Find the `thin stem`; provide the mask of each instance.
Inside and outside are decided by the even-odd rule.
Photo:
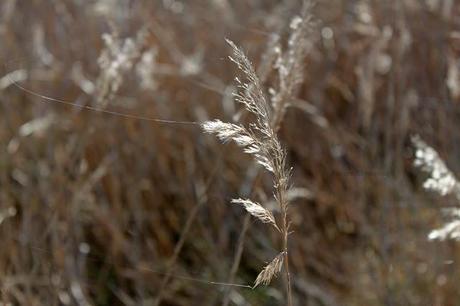
[[[163,278],[158,291],[158,294],[153,303],[155,306],[159,306],[163,298],[166,287],[170,280],[172,276],[172,271],[175,264],[181,251],[191,227],[197,215],[200,208],[204,205],[204,201],[199,201],[192,209],[186,221],[186,223],[183,229],[179,240],[175,247],[173,254],[168,263],[168,264],[165,276]]]
[[[279,206],[281,210],[282,216],[282,231],[281,231],[283,247],[284,259],[285,274],[287,303],[288,306],[292,306],[292,294],[290,273],[289,266],[288,241],[289,232],[288,215],[288,203],[286,200],[286,191],[283,182],[283,175],[280,174],[284,171],[284,162],[281,162],[281,167],[275,167],[280,171],[276,171],[275,178],[276,182],[276,192]]]
[[[284,210],[283,215],[283,239],[284,261],[285,268],[286,282],[286,293],[288,302],[287,306],[292,306],[292,297],[291,282],[289,266],[288,245],[288,231],[287,218],[287,214],[286,210]]]
[[[243,224],[242,231],[238,239],[238,244],[237,249],[234,260],[232,266],[229,279],[227,281],[231,283],[234,282],[235,277],[240,263],[244,248],[244,243],[246,236],[246,234],[249,228],[251,217],[251,216],[248,212],[245,216]],[[230,294],[229,294],[232,289],[233,288],[228,287],[225,292],[222,306],[228,306],[230,302]]]

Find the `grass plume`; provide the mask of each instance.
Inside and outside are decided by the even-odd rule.
[[[286,273],[286,290],[288,305],[292,305],[291,281],[289,269],[288,244],[289,227],[287,194],[289,186],[290,171],[286,167],[286,153],[279,140],[276,133],[271,126],[272,118],[272,112],[263,92],[259,79],[252,64],[243,51],[231,41],[227,40],[234,54],[229,58],[238,66],[244,77],[243,81],[236,77],[239,89],[234,98],[239,102],[250,112],[255,115],[255,120],[246,127],[230,123],[226,123],[219,120],[209,121],[202,124],[203,130],[208,133],[215,134],[221,141],[226,142],[232,140],[247,153],[252,155],[256,162],[260,164],[273,175],[273,182],[275,198],[280,210],[280,225],[278,225],[272,212],[261,205],[248,199],[234,199],[232,203],[241,204],[252,215],[264,223],[268,223],[274,226],[280,233],[282,244],[282,251],[260,273],[255,282],[254,287],[263,284],[268,285],[272,278],[276,276],[283,266]]]

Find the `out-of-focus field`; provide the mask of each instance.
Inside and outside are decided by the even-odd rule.
[[[145,118],[200,122],[210,119],[244,120],[246,114],[232,98],[237,70],[227,58],[231,51],[224,38],[229,38],[244,49],[261,74],[266,92],[277,79],[272,67],[262,67],[276,33],[286,45],[290,21],[300,9],[301,1],[236,0],[183,1],[73,0],[1,0],[0,11],[0,305],[153,305],[161,294],[161,305],[221,305],[227,299],[230,305],[286,305],[282,278],[255,290],[217,285],[209,282],[251,284],[263,266],[279,249],[277,234],[252,221],[245,237],[242,256],[234,280],[230,276],[244,220],[244,210],[229,203],[232,198],[251,194],[261,201],[271,198],[271,177],[257,174],[253,161],[233,144],[222,145],[194,124],[160,123]],[[440,208],[456,205],[455,199],[429,194],[421,188],[421,174],[413,168],[410,136],[418,134],[437,150],[452,170],[460,174],[460,4],[453,0],[396,0],[374,1],[318,0],[312,12],[318,21],[311,33],[311,48],[305,61],[305,79],[282,123],[280,137],[287,148],[296,192],[290,211],[293,231],[290,237],[290,255],[295,305],[387,305],[460,305],[460,250],[457,243],[427,241],[427,233],[444,222]],[[41,98],[25,90],[49,97],[118,114],[104,113]]]

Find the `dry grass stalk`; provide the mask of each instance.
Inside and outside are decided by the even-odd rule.
[[[246,152],[254,157],[257,163],[261,164],[267,171],[271,172],[274,178],[274,194],[281,213],[281,228],[277,223],[272,213],[259,204],[247,199],[236,199],[231,202],[242,204],[249,213],[265,223],[272,224],[280,233],[283,249],[279,255],[267,266],[261,272],[257,278],[254,287],[260,284],[267,284],[278,274],[284,263],[286,274],[286,286],[288,305],[292,305],[290,276],[288,262],[288,231],[289,231],[287,210],[288,208],[287,195],[290,172],[286,167],[286,154],[272,126],[273,114],[263,92],[260,82],[251,63],[244,53],[233,42],[226,40],[233,49],[233,54],[230,58],[239,68],[243,73],[245,80],[236,79],[239,84],[239,91],[235,95],[236,100],[244,105],[247,110],[255,115],[255,121],[250,124],[248,128],[238,124],[227,123],[217,120],[205,122],[202,126],[205,131],[216,135],[221,141],[226,142],[232,140]]]
[[[313,26],[315,21],[311,12],[314,3],[310,1],[304,1],[300,16],[296,16],[291,20],[290,27],[292,31],[288,39],[287,49],[283,52],[280,44],[274,47],[277,54],[277,58],[274,66],[278,73],[278,83],[276,89],[270,88],[271,102],[274,110],[274,114],[272,118],[272,125],[275,131],[278,130],[283,119],[287,108],[291,105],[293,99],[299,86],[303,82],[304,76],[304,60],[311,48],[311,35]]]
[[[14,305],[72,305],[83,290],[89,304],[149,304],[162,279],[141,268],[154,261],[153,268],[165,267],[183,230],[184,212],[191,213],[197,199],[190,182],[204,179],[211,170],[209,150],[203,150],[200,131],[104,116],[50,103],[45,104],[14,85],[14,81],[38,93],[88,106],[102,91],[97,80],[103,73],[96,60],[105,46],[99,37],[109,31],[107,19],[119,25],[121,45],[130,36],[134,41],[138,27],[148,26],[150,35],[130,70],[119,69],[124,81],[108,107],[119,112],[174,119],[199,120],[213,115],[222,107],[212,102],[217,96],[206,89],[224,90],[228,74],[216,56],[222,52],[222,32],[249,45],[257,58],[265,31],[284,23],[300,1],[214,1],[205,7],[197,1],[128,1],[108,0],[82,1],[32,1],[0,0],[0,27],[3,70],[0,82],[2,156],[0,182],[2,249],[0,253],[2,303]],[[296,244],[303,246],[295,253],[290,249],[290,263],[295,261],[298,302],[330,305],[317,294],[320,289],[327,298],[337,292],[341,304],[362,305],[403,305],[414,303],[454,305],[460,300],[459,275],[453,271],[455,264],[436,264],[440,258],[455,259],[457,245],[426,244],[418,234],[434,227],[434,204],[412,206],[413,200],[421,195],[408,178],[407,168],[401,167],[408,130],[430,135],[456,152],[458,122],[456,89],[460,33],[453,23],[460,8],[460,1],[321,1],[315,11],[325,20],[320,39],[308,56],[308,71],[297,100],[312,102],[304,107],[305,114],[291,116],[287,133],[298,182],[311,182],[316,196],[295,212]],[[234,241],[232,226],[222,207],[213,205],[199,211],[191,228],[210,235],[197,235],[182,248],[173,270],[206,272],[204,279],[228,277],[221,265],[209,264],[211,247],[228,260],[229,244]],[[255,199],[271,211],[272,205],[250,194],[251,180],[233,180],[241,165],[241,155],[230,154],[218,162],[227,168],[213,181],[213,202],[222,201],[228,190],[240,189],[236,197]],[[163,304],[192,305],[216,305],[213,299],[222,294],[215,288],[184,280],[167,284]],[[367,85],[355,69],[364,67],[376,47],[373,104],[369,129],[364,124],[366,104],[359,90]],[[84,198],[86,210],[68,204],[97,172],[101,159],[114,152],[118,158]],[[57,120],[49,128],[36,130],[27,138],[18,134],[20,126],[53,112]],[[256,67],[261,82],[278,90],[276,71],[271,68],[277,54],[268,53],[269,59]],[[193,77],[179,74],[195,69],[180,69],[182,61],[203,50],[202,71]],[[248,258],[264,258],[270,250],[253,247],[259,235],[245,238]],[[330,124],[324,131],[307,121],[319,112]],[[231,295],[232,305],[249,304],[243,291]],[[393,33],[388,45],[382,49],[377,45],[387,27]],[[153,72],[158,85],[154,93],[143,90]],[[233,116],[234,104],[225,95],[225,119]],[[254,269],[254,261],[242,258],[243,275]],[[263,305],[266,295],[251,294],[250,304]],[[144,50],[158,49],[158,57],[144,60]],[[77,251],[82,241],[90,246],[90,255]],[[174,13],[165,5],[182,5],[183,13]],[[126,293],[130,298],[118,301],[113,292]],[[396,271],[388,274],[389,262]],[[23,19],[34,26],[25,28]],[[441,278],[441,287],[432,284]],[[268,73],[260,68],[267,63]]]
[[[434,149],[426,144],[419,136],[413,136],[412,141],[416,149],[415,154],[414,166],[419,168],[428,175],[423,184],[424,188],[444,196],[450,194],[454,194],[456,198],[460,201],[460,183],[453,173],[448,169],[445,163]],[[460,208],[452,208],[445,211],[452,219],[452,220],[443,225],[441,228],[431,231],[428,237],[431,240],[445,240],[447,239],[460,240]]]
[[[97,81],[97,107],[105,108],[109,102],[119,90],[124,80],[124,74],[128,72],[133,66],[136,59],[140,56],[145,40],[145,30],[140,30],[135,38],[127,38],[123,40],[119,36],[118,32],[115,30],[110,34],[106,33],[102,35],[105,46],[98,59],[98,63],[101,71]]]

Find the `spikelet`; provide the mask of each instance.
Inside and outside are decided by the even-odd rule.
[[[228,58],[234,62],[243,73],[244,77],[246,78],[246,82],[236,78],[240,90],[234,94],[236,101],[244,105],[248,111],[256,115],[258,128],[260,128],[262,132],[266,132],[269,128],[270,119],[269,121],[270,110],[261,86],[259,78],[257,76],[252,64],[242,50],[237,47],[231,40],[226,39],[227,43],[232,47],[233,55]]]
[[[248,143],[252,141],[253,142],[245,128],[241,126],[234,124],[230,123],[226,123],[219,120],[212,121],[208,121],[202,124],[203,130],[208,133],[215,134],[223,143],[233,140],[239,144]],[[248,141],[244,142],[241,140],[245,139]]]
[[[423,182],[423,187],[428,190],[436,192],[443,196],[453,192],[460,201],[460,184],[455,176],[447,167],[436,151],[425,143],[419,136],[412,137],[412,141],[416,149],[415,155],[414,166],[419,168],[430,176]]]
[[[250,214],[255,217],[263,223],[267,223],[272,225],[279,231],[280,231],[279,227],[277,225],[274,217],[272,213],[258,203],[252,201],[248,199],[233,199],[231,202],[235,204],[241,204],[246,210]]]
[[[449,239],[456,240],[460,240],[460,220],[457,218],[443,225],[442,227],[435,230],[431,231],[427,238],[430,240],[445,240]]]
[[[231,123],[226,123],[218,120],[204,122],[201,126],[204,131],[211,134],[215,134],[221,141],[225,143],[232,140],[239,146],[242,147],[244,152],[253,155],[256,161],[267,170],[273,173],[274,171],[273,160],[270,155],[269,145],[261,140],[252,132],[241,126]]]
[[[428,240],[445,240],[450,239],[460,241],[460,208],[449,208],[447,209],[443,209],[443,213],[453,219],[446,223],[441,227],[435,230],[432,230],[428,236]]]
[[[459,201],[460,199],[460,183],[453,173],[448,169],[445,163],[434,149],[426,144],[419,136],[412,137],[412,142],[416,148],[415,155],[414,166],[421,169],[424,172],[428,174],[428,178],[424,181],[423,186],[426,189],[437,193],[442,196],[449,194],[454,194]],[[446,223],[441,227],[430,232],[427,239],[434,240],[445,240],[447,239],[460,240],[460,209],[455,208],[447,210],[447,214],[453,219]]]
[[[254,284],[254,288],[261,284],[263,285],[267,285],[271,282],[272,278],[277,276],[276,275],[281,271],[282,265],[283,267],[284,252],[282,252],[279,254],[266,266],[264,268],[259,274]]]

